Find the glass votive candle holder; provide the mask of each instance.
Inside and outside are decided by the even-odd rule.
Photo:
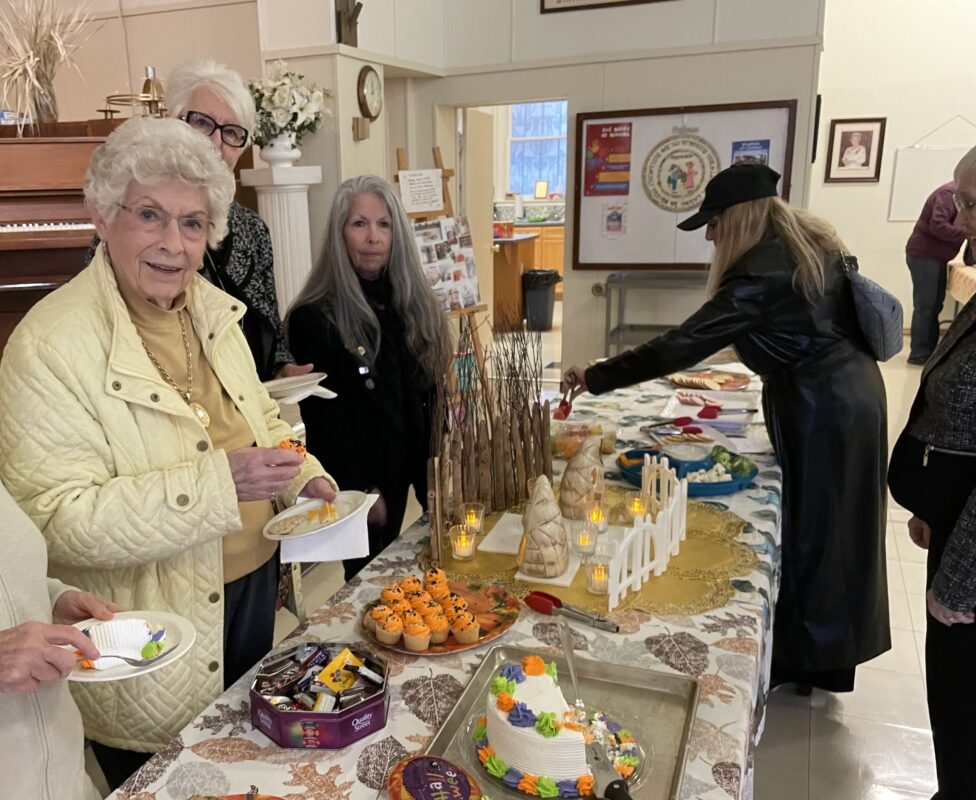
[[[470,560],[474,558],[475,550],[476,531],[469,526],[462,524],[452,526],[449,530],[449,536],[453,557],[457,560]]]
[[[587,502],[585,509],[585,520],[596,526],[598,533],[604,533],[607,528],[609,515],[607,505],[601,500]]]
[[[647,505],[645,496],[641,492],[628,492],[625,498],[625,508],[627,516],[631,519],[643,518],[647,512]]]
[[[584,564],[587,590],[591,593],[597,595],[607,595],[609,585],[609,567],[614,551],[611,546],[603,544],[596,547],[594,553],[586,558]]]
[[[575,523],[572,529],[571,536],[571,544],[574,551],[581,556],[589,556],[595,552],[598,537],[600,532],[596,524],[588,520],[583,520]]]
[[[461,524],[473,529],[476,534],[481,532],[483,524],[485,512],[485,507],[482,503],[471,502],[465,503],[461,506]]]

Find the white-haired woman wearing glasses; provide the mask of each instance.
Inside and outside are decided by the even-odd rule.
[[[298,358],[329,374],[323,384],[337,392],[337,399],[310,398],[300,403],[309,448],[345,488],[379,493],[381,498],[370,511],[370,556],[344,562],[347,581],[399,535],[411,484],[423,506],[426,500],[426,464],[430,449],[430,412],[434,388],[448,369],[451,348],[445,315],[423,273],[411,225],[392,185],[375,176],[361,176],[342,183],[334,197],[322,254],[287,317],[289,343]]]
[[[201,273],[207,280],[243,302],[248,307],[240,323],[262,380],[308,373],[311,365],[296,365],[286,345],[284,327],[279,314],[275,284],[272,242],[266,225],[255,212],[236,202],[232,202],[228,212],[226,237],[205,249]],[[166,80],[165,100],[170,116],[180,119],[208,138],[229,169],[233,170],[247,147],[251,145],[256,116],[254,102],[241,76],[236,72],[212,60],[204,59],[189,62],[175,69]],[[97,244],[97,238],[88,254],[90,259]]]
[[[277,579],[276,546],[260,533],[273,514],[272,497],[291,505],[299,493],[331,500],[337,488],[316,460],[277,446],[292,433],[258,379],[239,321],[245,310],[239,301],[196,276],[207,247],[223,239],[235,181],[211,145],[182,121],[142,118],[124,122],[92,156],[84,192],[101,242],[90,265],[75,279],[36,305],[13,332],[0,365],[0,479],[45,535],[52,574],[131,610],[176,612],[196,627],[195,649],[184,660],[129,681],[86,684],[75,693],[97,756],[111,786],[117,786],[272,646]]]

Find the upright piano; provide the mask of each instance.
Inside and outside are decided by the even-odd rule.
[[[104,136],[68,136],[13,138],[0,135],[0,350],[4,347],[11,332],[30,307],[44,296],[68,281],[83,268],[85,255],[94,234],[94,227],[83,201],[84,178],[92,152],[105,140]]]

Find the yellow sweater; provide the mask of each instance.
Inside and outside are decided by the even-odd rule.
[[[202,351],[202,347],[186,311],[186,293],[180,294],[170,310],[164,310],[151,303],[120,279],[118,285],[136,330],[155,357],[181,389],[187,388],[186,354],[177,311],[181,312],[187,332],[193,368],[191,399],[205,408],[212,419],[207,430],[215,448],[229,452],[254,445],[253,434],[245,419],[224,390]],[[222,541],[224,582],[228,583],[252,572],[264,564],[274,555],[277,545],[262,536],[263,527],[275,513],[270,500],[239,502],[242,527],[240,531],[226,535]]]

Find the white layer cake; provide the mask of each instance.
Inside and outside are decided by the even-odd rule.
[[[586,760],[584,737],[582,732],[562,727],[554,737],[545,737],[533,727],[523,728],[511,724],[507,713],[497,708],[495,696],[489,694],[487,701],[487,737],[491,747],[500,759],[509,767],[536,775],[545,775],[556,781],[575,780],[589,773]],[[527,675],[524,681],[515,684],[514,698],[516,702],[523,703],[537,716],[543,712],[555,712],[555,720],[562,721],[570,708],[554,679],[547,674],[535,676]]]

